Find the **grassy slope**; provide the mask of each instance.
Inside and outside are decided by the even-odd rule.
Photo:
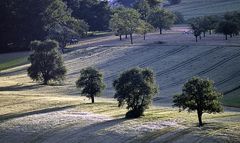
[[[184,16],[185,19],[187,19],[198,16],[209,15],[217,15],[222,14],[226,12],[238,10],[240,10],[240,1],[238,0],[182,0],[182,1],[180,4],[167,7],[171,10],[181,12]]]
[[[42,113],[52,112],[70,108],[75,110],[78,112],[89,112],[103,115],[115,118],[123,117],[126,112],[126,109],[117,107],[117,103],[114,101],[107,101],[104,99],[98,98],[96,104],[88,104],[84,101],[82,97],[43,96],[39,96],[33,95],[29,96],[19,95],[0,95],[0,122],[20,117]],[[203,129],[196,131],[205,136],[219,136],[223,135],[226,136],[230,136],[235,142],[240,133],[240,124],[236,121],[228,121],[224,122],[225,119],[237,118],[238,119],[240,118],[240,114],[232,112],[228,112],[220,114],[213,115],[205,114],[203,120],[208,122]],[[140,124],[144,122],[165,121],[176,121],[180,124],[188,127],[188,131],[192,132],[196,130],[194,126],[196,125],[197,120],[196,113],[190,113],[184,112],[178,113],[178,111],[170,108],[163,108],[153,107],[146,111],[145,116],[136,120],[129,121],[131,122],[135,122]],[[139,140],[145,140],[154,136],[161,136],[162,133],[167,132],[173,131],[173,129],[169,130],[163,130],[158,131],[148,134]]]
[[[28,64],[28,58],[29,52],[18,52],[14,53],[10,53],[4,54],[0,54],[0,71],[3,70],[14,67],[26,64],[27,62]]]

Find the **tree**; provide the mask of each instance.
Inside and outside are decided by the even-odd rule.
[[[103,74],[98,71],[97,69],[91,67],[87,67],[89,68],[83,69],[80,72],[80,77],[76,82],[76,86],[81,89],[81,94],[85,95],[87,97],[91,98],[93,104],[95,102],[94,97],[96,96],[100,96],[101,92],[104,90],[105,86],[103,82]]]
[[[143,35],[145,41],[146,37],[146,34],[150,32],[153,32],[154,31],[154,27],[150,24],[142,20],[139,25],[137,29],[137,33],[141,34],[142,35]]]
[[[157,94],[157,87],[154,76],[153,72],[148,69],[134,68],[133,69],[123,72],[118,79],[113,82],[113,85],[116,91],[115,95],[114,96],[118,101],[119,103],[119,107],[123,106],[126,102],[127,104],[127,109],[129,110],[126,114],[127,119],[128,118],[136,118],[142,116],[144,112],[149,106],[151,102],[153,96]]]
[[[238,25],[235,23],[231,21],[227,21],[223,20],[225,21],[221,21],[218,26],[216,30],[217,33],[221,33],[225,35],[225,38],[227,41],[228,37],[226,36],[230,35],[232,37],[233,34],[237,34],[238,32]]]
[[[87,22],[89,26],[89,30],[94,31],[103,31],[108,30],[109,26],[109,21],[111,17],[111,11],[109,3],[109,1],[105,0],[64,0],[67,3],[68,7],[72,9],[72,16],[77,19],[82,19]]]
[[[112,17],[110,21],[111,28],[113,31],[117,31],[120,35],[120,39],[121,39],[121,35],[122,33],[129,34],[131,39],[131,44],[133,44],[133,38],[132,36],[134,32],[136,32],[138,26],[140,22],[140,15],[136,10],[129,8],[122,8],[118,10],[117,10]]]
[[[165,29],[170,29],[170,28],[174,23],[175,19],[175,15],[171,12],[163,9],[157,8],[156,8],[150,13],[149,18],[149,20],[150,24],[154,26],[155,28],[159,28],[160,32],[160,34],[162,34],[162,30]]]
[[[124,22],[122,18],[121,18],[119,14],[121,12],[115,12],[112,16],[110,20],[110,25],[109,23],[110,28],[114,33],[115,31],[115,34],[119,36],[120,40],[122,40],[122,35],[125,34],[126,34],[126,32]]]
[[[220,93],[215,89],[213,81],[194,77],[186,83],[185,83],[183,88],[182,90],[182,94],[178,95],[175,95],[173,100],[174,104],[173,106],[175,106],[179,107],[180,111],[183,110],[188,109],[189,112],[197,110],[198,118],[200,127],[203,126],[202,119],[202,114],[205,113],[210,113],[208,114],[214,113],[218,113],[223,111],[223,109],[221,105],[220,100],[222,98],[222,94]]]
[[[226,21],[230,21],[237,24],[238,28],[238,32],[240,32],[240,12],[239,11],[235,11],[233,12],[229,12],[225,13],[224,18]]]
[[[140,14],[142,16],[140,16],[143,21],[144,19],[146,22],[149,15],[150,11],[150,6],[147,1],[148,0],[140,0],[139,3],[138,1],[134,7]]]
[[[193,31],[193,35],[195,36],[196,40],[197,43],[198,41],[198,37],[201,36],[202,31],[203,31],[200,24],[201,22],[201,18],[199,17],[195,18],[193,18],[189,20],[189,22],[190,26]]]
[[[46,40],[42,42],[40,41],[35,41],[31,42],[30,47],[33,51],[34,52],[30,55],[29,60],[31,62],[31,66],[28,69],[28,75],[34,80],[43,82],[44,86],[48,84],[50,80],[56,81],[60,81],[64,80],[65,75],[66,71],[65,66],[64,68],[63,61],[61,55],[58,50],[58,44],[56,41],[50,40]]]
[[[85,21],[76,19],[71,16],[71,11],[67,6],[66,4],[61,1],[57,1],[55,0],[54,2],[49,5],[49,6],[45,11],[43,20],[44,20],[45,24],[46,22],[45,27],[44,27],[48,34],[48,38],[54,39],[55,40],[59,42],[61,50],[64,54],[64,50],[63,50],[67,44],[72,38],[77,37],[81,37],[87,30],[88,32],[88,25]]]
[[[67,27],[71,29],[66,23],[72,19],[71,10],[67,6],[62,0],[14,0],[11,1],[7,0],[2,0],[0,4],[0,13],[1,11],[0,19],[1,23],[0,24],[0,35],[1,39],[0,44],[0,51],[6,52],[13,51],[28,50],[30,42],[34,40],[42,40],[46,39],[50,35],[49,31],[53,32],[53,28],[61,26]]]

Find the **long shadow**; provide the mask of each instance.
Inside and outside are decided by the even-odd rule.
[[[42,87],[41,86],[37,84],[33,85],[27,85],[23,86],[19,85],[14,85],[10,86],[0,87],[0,91],[21,91],[35,89]]]
[[[27,69],[27,67],[22,68],[17,70],[11,71],[5,71],[7,72],[3,71],[5,72],[1,71],[0,72],[0,77],[6,76],[10,76],[14,75],[25,72]]]
[[[129,119],[122,118],[118,118],[120,119],[115,119],[102,122],[98,123],[95,123],[88,126],[82,128],[82,127],[77,130],[73,131],[71,134],[71,132],[66,136],[65,136],[58,141],[62,140],[66,140],[79,136],[86,135],[93,133],[93,134],[101,130],[108,129],[106,128],[112,127],[125,121]],[[78,141],[81,142],[81,139],[79,138]],[[90,141],[91,139],[89,138],[88,140]],[[82,135],[79,135],[80,134]]]
[[[0,123],[4,122],[11,119],[23,117],[32,115],[39,114],[54,112],[63,110],[73,108],[77,106],[79,106],[79,104],[75,105],[72,105],[60,107],[47,108],[45,109],[39,110],[28,112],[16,114],[9,114],[1,115],[0,118]]]

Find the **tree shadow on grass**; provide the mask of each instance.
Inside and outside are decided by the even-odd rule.
[[[74,107],[81,105],[79,104],[75,105],[71,105],[59,107],[48,108],[34,111],[27,112],[16,114],[10,114],[12,113],[3,115],[0,116],[0,123],[4,122],[8,120],[17,118],[24,117],[32,115],[39,114],[54,112],[68,109],[72,108],[76,108]]]
[[[21,91],[28,90],[37,89],[42,87],[42,85],[35,84],[33,85],[14,85],[2,87],[0,87],[0,91]]]

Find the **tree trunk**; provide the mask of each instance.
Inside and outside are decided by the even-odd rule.
[[[213,34],[212,33],[212,30],[209,30],[209,35]]]
[[[206,32],[202,32],[204,33],[204,38],[205,36]]]
[[[93,94],[91,97],[92,103],[96,103],[95,102]]]
[[[198,42],[198,38],[199,37],[195,36],[196,40],[196,42]]]
[[[197,111],[199,123],[199,127],[202,127],[203,126],[202,119],[202,111],[198,110]]]
[[[144,34],[144,40],[146,40],[146,34]]]
[[[230,34],[230,38],[234,37],[233,36],[233,34]]]
[[[132,33],[130,34],[131,44],[133,44],[133,40]]]
[[[228,37],[226,33],[225,38],[227,41],[228,39]]]
[[[119,36],[121,42],[122,38],[122,35],[121,34]]]
[[[126,35],[125,33],[125,39],[129,38],[128,37],[127,33]]]
[[[160,36],[162,33],[162,28],[158,28],[160,29]]]

